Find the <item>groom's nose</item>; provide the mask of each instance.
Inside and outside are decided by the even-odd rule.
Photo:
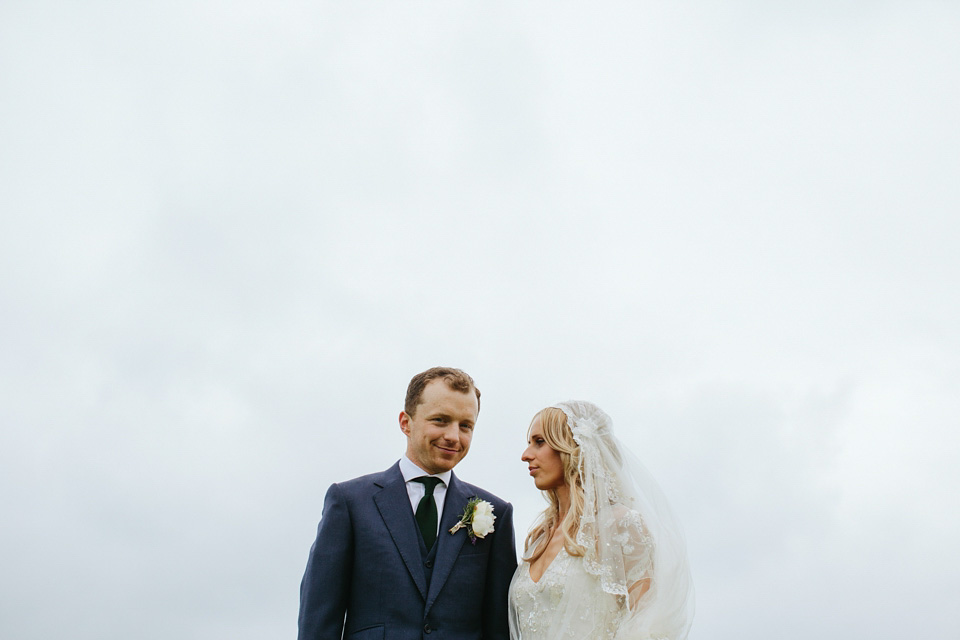
[[[451,443],[459,443],[460,439],[460,433],[459,426],[454,424],[446,427],[443,431],[442,436],[445,441]]]

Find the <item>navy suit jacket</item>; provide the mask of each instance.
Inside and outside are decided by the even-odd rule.
[[[398,462],[386,471],[331,485],[326,495],[322,516],[301,585],[298,640],[508,640],[508,588],[517,565],[512,517],[512,505],[483,490],[451,476],[444,503],[429,584],[419,533]],[[448,531],[457,522],[468,500],[476,495],[494,506],[495,531],[471,544],[465,528],[452,535]]]

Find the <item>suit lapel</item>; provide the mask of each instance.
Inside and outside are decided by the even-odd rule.
[[[410,504],[410,501],[398,463],[384,474],[385,480],[382,485],[382,490],[374,495],[374,501],[401,557],[423,598],[427,599],[426,580],[423,568],[416,524]]]
[[[463,509],[470,497],[464,490],[461,484],[453,473],[444,501],[444,508],[440,523],[437,543],[438,547],[428,595],[426,601],[425,613],[429,611],[450,574],[457,557],[462,546],[467,539],[466,531],[462,529],[455,534],[450,534],[449,529],[453,527],[462,515]]]

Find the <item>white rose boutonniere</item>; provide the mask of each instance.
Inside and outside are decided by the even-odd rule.
[[[496,518],[493,512],[493,506],[488,502],[473,496],[468,502],[459,521],[448,531],[452,534],[465,527],[473,545],[478,538],[483,538],[494,531],[494,522]]]

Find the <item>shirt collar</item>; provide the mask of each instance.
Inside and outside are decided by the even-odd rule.
[[[452,474],[452,470],[447,471],[437,474],[430,474],[418,466],[405,455],[399,461],[400,469],[405,482],[409,482],[416,478],[426,475],[438,478],[443,482],[444,486],[449,486],[450,478]]]

